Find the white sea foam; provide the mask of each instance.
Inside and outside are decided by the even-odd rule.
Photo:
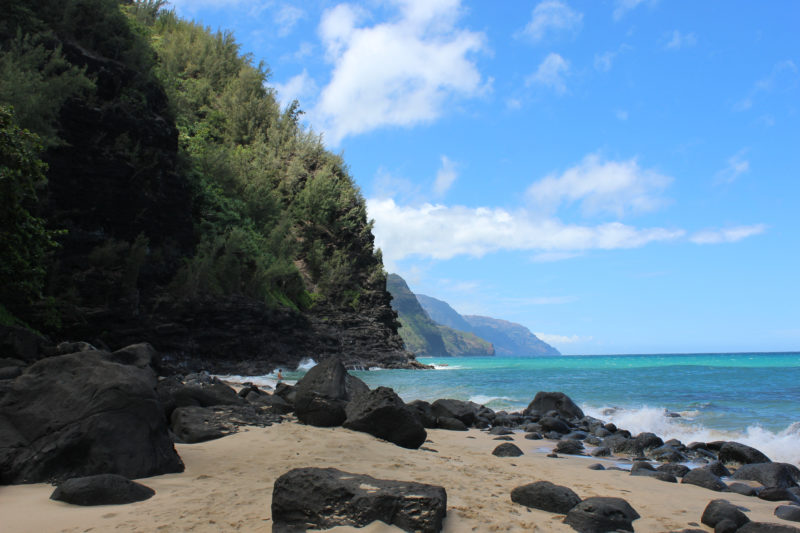
[[[666,440],[677,439],[686,444],[694,441],[707,442],[720,440],[735,441],[755,448],[763,452],[774,461],[791,463],[800,466],[800,422],[795,422],[782,431],[774,432],[758,426],[751,426],[741,431],[725,431],[708,428],[695,420],[698,412],[692,412],[693,417],[685,416],[678,418],[668,417],[666,409],[647,406],[635,409],[605,406],[601,407],[581,406],[586,414],[605,421],[614,423],[617,427],[625,429],[635,435],[641,432],[651,432]]]
[[[310,358],[304,358],[299,364],[296,371],[304,371],[306,372],[315,366],[316,366],[317,362],[313,359],[309,357]]]
[[[441,364],[431,364],[431,366],[433,366],[435,370],[457,370],[462,368],[464,368],[458,365],[452,365],[445,363]]]
[[[267,389],[274,389],[278,382],[276,374],[268,374],[270,375],[252,376],[230,375],[216,375],[216,377],[225,382],[236,384],[251,383],[259,387]]]
[[[488,405],[492,403],[496,403],[501,402],[505,403],[513,401],[511,398],[504,396],[494,396],[482,395],[478,394],[470,397],[469,401],[476,403],[480,405]]]

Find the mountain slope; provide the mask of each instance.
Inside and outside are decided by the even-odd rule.
[[[456,311],[447,303],[432,297],[421,294],[416,294],[417,299],[433,321],[439,324],[462,331],[469,332],[472,330],[472,326]]]
[[[405,344],[406,348],[417,355],[440,356],[494,356],[494,349],[491,344],[471,333],[438,324],[432,320],[415,295],[401,277],[395,274],[389,274],[387,281],[387,290],[393,295],[392,308],[397,312],[401,326],[399,333]]]
[[[489,317],[472,315],[465,315],[464,319],[470,324],[474,333],[493,343],[498,355],[519,356],[546,355],[561,355],[558,350],[536,337],[529,329],[522,325],[499,319]]]

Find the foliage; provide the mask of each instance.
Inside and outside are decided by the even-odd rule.
[[[38,191],[44,187],[46,165],[38,158],[42,148],[38,136],[17,125],[12,110],[6,107],[0,107],[0,278],[3,282],[0,286],[0,302],[12,313],[16,314],[40,299],[46,276],[45,261],[47,255],[56,245],[55,239],[59,232],[47,229],[44,220],[35,214],[38,204]]]

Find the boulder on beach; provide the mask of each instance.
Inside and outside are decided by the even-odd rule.
[[[584,413],[567,395],[561,392],[549,392],[539,391],[529,405],[523,412],[523,415],[536,415],[543,416],[552,411],[556,411],[561,416],[567,419],[571,419],[575,418],[580,419],[584,418]]]
[[[438,417],[437,419],[436,428],[454,431],[467,431],[468,427],[460,420],[455,418],[449,417]]]
[[[580,533],[592,533],[618,531],[634,531],[632,522],[641,517],[624,499],[613,497],[590,497],[577,504],[568,512],[564,522]]]
[[[800,469],[793,465],[788,463],[758,463],[744,465],[735,471],[732,478],[738,480],[745,480],[756,481],[767,487],[791,488],[796,486],[800,480]]]
[[[749,446],[736,442],[729,441],[722,444],[719,450],[718,458],[720,462],[727,464],[734,463],[745,464],[768,463],[772,461],[764,454],[760,451]]]
[[[345,407],[350,400],[358,395],[370,391],[363,381],[348,374],[340,359],[331,357],[311,368],[295,387],[295,414],[300,421],[306,424],[321,427],[329,427],[340,426],[347,418]]]
[[[686,465],[674,463],[666,463],[659,466],[656,470],[658,471],[665,472],[677,477],[682,477],[691,470]]]
[[[727,486],[719,477],[709,470],[704,468],[695,468],[684,475],[682,479],[682,483],[691,484],[705,488],[714,491],[721,492],[727,490]]]
[[[59,484],[51,495],[49,499],[61,501],[71,504],[84,506],[105,505],[115,505],[124,504],[147,500],[155,494],[154,490],[146,486],[130,480],[122,476],[111,474],[99,474],[95,475],[77,478],[70,478]]]
[[[120,474],[130,479],[183,471],[183,464],[173,446],[161,404],[156,393],[156,376],[152,369],[110,362],[109,352],[89,351],[45,358],[28,367],[25,373],[9,383],[0,401],[0,484],[41,482],[105,473]]]
[[[370,476],[344,472],[333,468],[298,468],[283,474],[275,481],[271,506],[274,533],[304,531],[308,529],[327,529],[338,526],[363,527],[378,520],[410,532],[437,533],[441,530],[447,507],[446,491],[443,487],[413,482],[376,479]]]
[[[800,522],[800,506],[794,505],[781,505],[776,508],[774,512],[775,516],[781,519],[789,521]]]
[[[709,502],[704,511],[701,518],[702,523],[710,527],[715,528],[720,521],[729,520],[735,523],[736,527],[740,527],[750,520],[738,507],[723,499],[716,499]]]
[[[349,402],[345,410],[347,417],[343,426],[351,430],[365,432],[393,443],[405,448],[416,449],[420,447],[427,437],[427,433],[415,412],[405,404],[401,398],[390,388],[383,387],[378,388],[360,395]]]
[[[573,491],[567,487],[556,485],[548,481],[538,481],[514,488],[511,493],[511,500],[516,503],[529,507],[553,513],[565,514],[581,501],[580,497]]]
[[[738,533],[800,533],[800,529],[788,525],[757,522],[753,522],[751,521],[735,531]]]
[[[423,426],[428,429],[432,429],[437,427],[437,420],[430,403],[422,400],[416,400],[406,404],[416,413],[418,418]]]
[[[236,432],[240,426],[250,426],[267,427],[282,420],[280,416],[274,413],[267,408],[250,405],[221,405],[207,408],[194,406],[180,407],[173,411],[171,419],[171,428],[177,440],[182,443],[197,443],[216,439]]]
[[[545,432],[552,432],[554,431],[562,435],[570,433],[571,430],[569,425],[561,419],[554,417],[548,416],[544,416],[538,422]]]
[[[559,453],[570,455],[585,455],[585,450],[582,442],[578,440],[565,439],[559,441],[553,451]]]
[[[800,499],[787,488],[773,487],[766,487],[758,492],[757,497],[763,500],[770,501],[785,501],[797,504],[800,504]]]
[[[435,416],[439,418],[454,418],[460,421],[467,427],[472,426],[476,419],[480,406],[472,402],[450,399],[439,399],[434,401],[431,407]]]
[[[165,414],[167,418],[171,417],[173,411],[179,407],[208,407],[220,405],[243,405],[246,401],[238,395],[234,389],[217,378],[208,375],[205,379],[190,379],[185,383],[180,376],[170,376],[158,382],[157,389],[159,397],[164,407]]]
[[[493,450],[492,454],[499,457],[517,457],[523,455],[523,451],[519,447],[514,444],[509,442],[506,442],[499,445]]]

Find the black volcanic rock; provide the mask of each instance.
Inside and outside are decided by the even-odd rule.
[[[613,497],[592,497],[584,500],[577,504],[568,512],[564,522],[580,533],[596,533],[616,531],[634,531],[632,522],[641,517],[624,499]]]
[[[441,529],[447,506],[446,491],[443,487],[412,482],[377,479],[366,475],[353,474],[330,468],[298,468],[285,473],[275,481],[271,508],[274,533],[304,532],[307,528],[326,529],[341,525],[364,527],[377,519],[409,532],[438,533]]]
[[[13,380],[0,401],[0,483],[26,483],[110,473],[136,478],[183,471],[183,465],[174,448],[156,391],[156,377],[151,369],[109,362],[107,352],[91,351],[42,359],[29,367],[23,375]]]
[[[774,513],[776,517],[789,521],[800,522],[800,506],[794,505],[781,505],[775,508]]]
[[[735,471],[732,478],[738,480],[747,480],[756,481],[767,487],[791,488],[797,486],[800,481],[800,469],[789,463],[758,463],[744,465]]]
[[[738,507],[723,499],[717,499],[709,502],[704,511],[701,518],[701,522],[706,525],[713,528],[720,522],[724,520],[729,520],[735,523],[736,527],[740,527],[750,520]]]
[[[492,454],[498,457],[517,457],[523,455],[523,451],[519,447],[514,444],[509,442],[504,443],[499,445],[493,450]]]
[[[417,415],[391,388],[379,387],[377,389],[360,394],[349,402],[345,408],[346,416],[343,426],[352,430],[365,432],[406,448],[418,449],[428,436]]]
[[[301,422],[311,425],[323,427],[331,427],[341,425],[347,417],[345,406],[355,396],[369,391],[368,387],[360,380],[348,374],[341,361],[337,358],[331,358],[320,363],[309,370],[296,386],[295,413]]]
[[[477,417],[477,413],[480,407],[472,402],[450,399],[437,399],[431,406],[434,414],[438,417],[445,417],[458,419],[467,427],[471,426],[475,421]]]
[[[727,490],[727,486],[721,479],[708,469],[702,468],[695,468],[684,475],[682,479],[682,483],[692,484],[711,490],[719,492]]]
[[[148,487],[130,480],[122,476],[111,474],[98,474],[98,475],[76,478],[71,478],[59,484],[49,498],[71,504],[84,506],[124,504],[147,500],[154,495],[155,491]]]
[[[767,456],[758,450],[749,446],[740,443],[732,442],[726,442],[720,447],[719,454],[719,461],[725,464],[732,463],[746,464],[765,463],[772,462]]]
[[[514,488],[511,493],[511,500],[516,503],[529,507],[554,513],[565,514],[581,501],[580,497],[573,491],[567,487],[556,485],[547,481],[539,481]]]
[[[565,394],[561,392],[549,392],[539,391],[529,405],[523,412],[524,415],[538,415],[543,416],[552,411],[557,411],[559,415],[567,419],[578,418],[583,418],[584,414],[580,408]]]

